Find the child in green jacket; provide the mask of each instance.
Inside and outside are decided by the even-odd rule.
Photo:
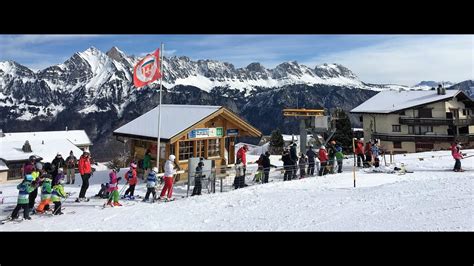
[[[344,156],[344,154],[342,152],[342,148],[343,147],[337,146],[335,155],[336,157],[337,162],[338,166],[338,173],[342,173],[342,167]]]
[[[61,211],[61,198],[66,198],[66,192],[65,194],[63,183],[64,185],[64,178],[61,178],[57,184],[53,186],[52,191],[51,199],[54,204],[54,208],[53,213],[55,215],[59,215],[63,214]]]
[[[13,219],[17,219],[19,216],[19,212],[22,207],[23,211],[24,219],[29,220],[32,218],[29,215],[29,194],[37,188],[36,186],[32,185],[33,178],[31,174],[27,174],[22,182],[16,187],[19,191],[17,205],[13,211],[11,217]]]

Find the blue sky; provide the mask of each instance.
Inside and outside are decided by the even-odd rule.
[[[0,61],[13,60],[36,70],[52,65],[62,63],[75,53],[93,46],[105,52],[115,45],[127,54],[140,56],[152,51],[164,42],[166,55],[188,56],[194,60],[201,59],[211,59],[229,62],[238,67],[243,67],[253,62],[259,62],[269,69],[285,61],[296,61],[311,67],[324,63],[339,63],[351,69],[362,81],[376,83],[388,83],[412,85],[422,80],[451,81],[457,82],[474,78],[473,64],[474,60],[474,35],[0,35]]]

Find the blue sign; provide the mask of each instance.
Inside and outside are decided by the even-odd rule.
[[[239,133],[238,129],[227,129],[226,134],[228,136],[237,136]]]

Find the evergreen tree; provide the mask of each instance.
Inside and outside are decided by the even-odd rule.
[[[269,152],[272,154],[281,154],[283,150],[284,142],[283,137],[280,130],[277,127],[277,129],[272,131],[270,139],[270,147]]]
[[[343,109],[339,108],[335,110],[336,124],[336,131],[332,138],[336,141],[336,144],[338,144],[342,147],[345,154],[353,152],[352,151],[352,141],[353,135],[351,125],[349,118]]]

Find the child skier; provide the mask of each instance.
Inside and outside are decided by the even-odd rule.
[[[129,185],[129,188],[126,190],[124,195],[123,198],[125,198],[128,196],[131,200],[135,199],[134,194],[135,187],[137,183],[137,172],[136,170],[137,166],[136,164],[132,162],[130,165],[130,167],[129,171],[126,172],[124,177]],[[127,195],[130,193],[130,196]]]
[[[202,167],[204,166],[203,158],[201,158],[199,163],[195,170],[195,185],[191,196],[200,195],[201,195],[202,184],[201,179],[205,177],[205,175],[203,175],[203,171]]]
[[[108,192],[109,184],[107,183],[102,183],[101,186],[101,188],[99,192],[94,196],[104,199],[109,198],[109,194],[111,193]]]
[[[117,177],[117,173],[121,170],[117,167],[113,167],[111,172],[109,174],[109,179],[110,177],[108,191],[110,194],[107,204],[113,207],[114,206],[122,206],[119,202],[118,182],[121,180],[121,177]]]
[[[67,196],[64,190],[64,185],[65,181],[64,180],[64,175],[61,176],[63,177],[55,181],[58,182],[54,185],[52,189],[51,200],[54,204],[54,208],[53,213],[55,215],[62,215],[61,207],[62,205],[61,198],[66,198]]]
[[[143,198],[143,202],[147,202],[150,194],[150,192],[153,196],[152,202],[155,202],[156,196],[156,192],[155,188],[157,179],[158,168],[156,167],[155,167],[148,173],[147,180],[147,190],[144,200]]]
[[[16,187],[19,191],[17,205],[13,211],[11,217],[11,219],[17,219],[19,216],[19,210],[23,207],[23,211],[24,219],[29,220],[32,218],[29,215],[29,194],[34,190],[37,188],[32,184],[33,178],[31,174],[27,174],[22,182]]]
[[[32,180],[32,185],[36,187],[35,188],[29,195],[29,209],[32,215],[33,214],[37,213],[34,207],[36,198],[38,194],[38,187],[42,186],[41,185],[41,181],[40,178],[39,178],[43,171],[43,165],[39,162],[37,162],[31,172]]]
[[[36,208],[37,213],[44,213],[44,211],[48,211],[50,208],[49,204],[51,203],[52,183],[51,177],[49,174],[45,174],[40,177],[40,180],[42,180],[41,195],[41,202],[37,208],[37,210]]]
[[[344,156],[344,154],[342,152],[342,148],[341,146],[337,146],[336,149],[336,158],[338,166],[338,170],[337,173],[342,173],[342,167]]]

